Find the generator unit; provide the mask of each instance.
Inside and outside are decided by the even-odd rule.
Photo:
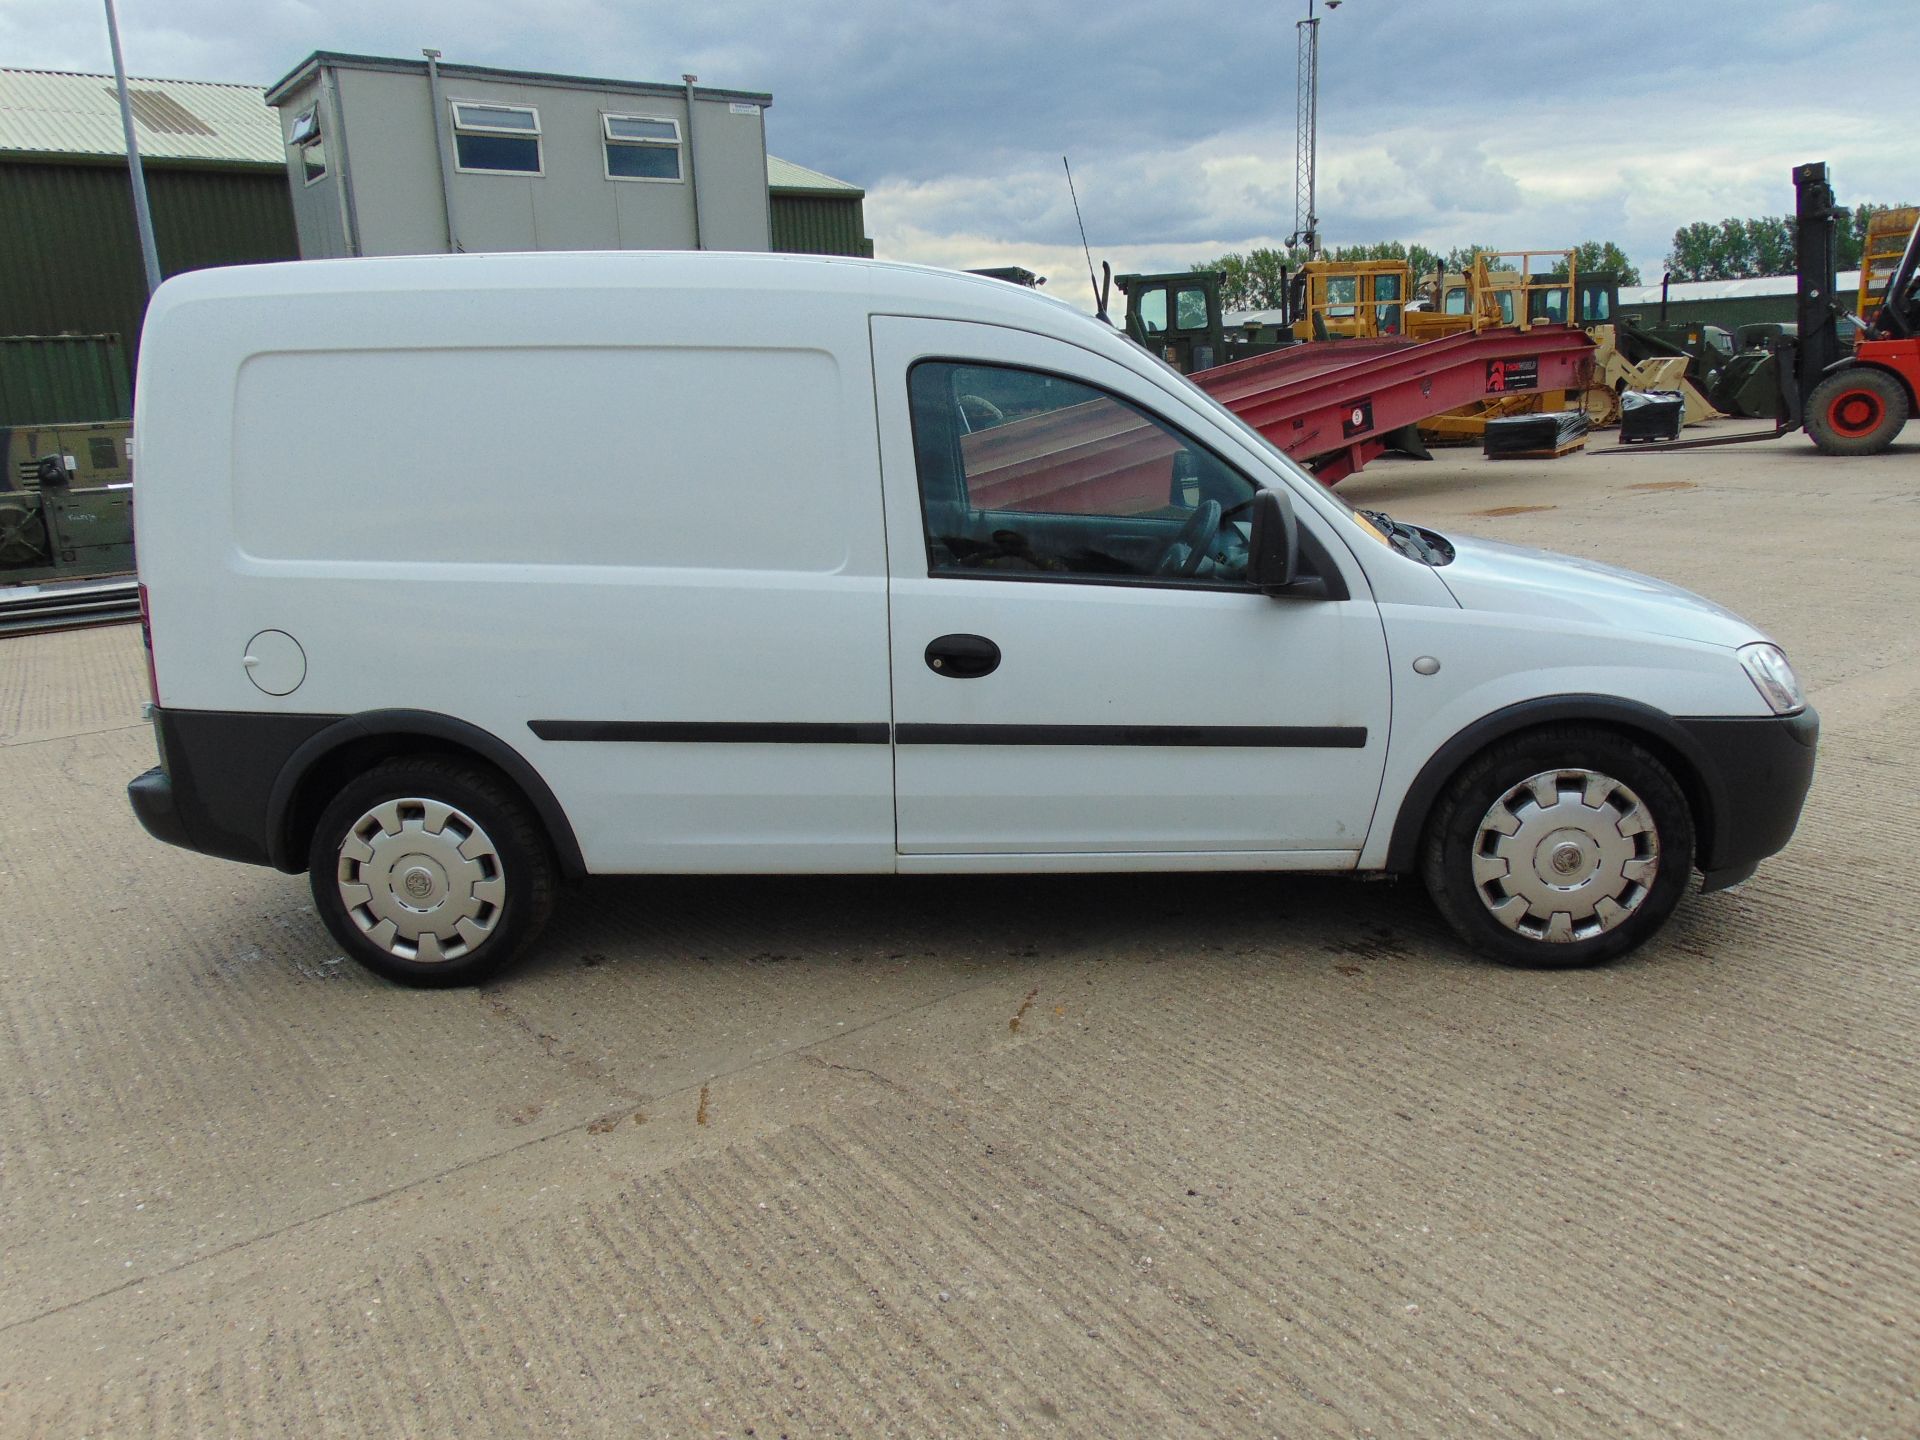
[[[38,490],[40,465],[47,457],[58,456],[69,484],[75,488],[93,488],[132,482],[132,423],[129,419],[101,422],[48,425],[0,426],[0,480],[0,492]]]
[[[62,454],[47,454],[36,461],[33,488],[0,491],[0,585],[92,577],[131,572],[135,569],[132,528],[132,486],[126,482],[74,489]]]

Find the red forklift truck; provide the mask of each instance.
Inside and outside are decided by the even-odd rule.
[[[1917,275],[1919,223],[1910,235],[1880,303],[1859,329],[1859,338],[1850,348],[1840,335],[1842,326],[1855,324],[1837,292],[1837,226],[1849,213],[1836,206],[1825,162],[1795,166],[1796,208],[1797,336],[1779,338],[1774,347],[1778,403],[1775,428],[1633,447],[1604,453],[1664,453],[1776,439],[1803,427],[1822,453],[1858,457],[1884,452],[1920,406],[1920,279]]]
[[[1874,454],[1886,450],[1910,418],[1920,410],[1920,304],[1920,225],[1915,225],[1881,301],[1858,338],[1851,355],[1824,364],[1807,395],[1803,423],[1816,446],[1825,453],[1850,456]]]

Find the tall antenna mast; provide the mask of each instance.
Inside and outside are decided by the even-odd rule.
[[[1062,159],[1076,215],[1076,221],[1081,234],[1089,271],[1090,285],[1097,299],[1099,287],[1096,279],[1084,225],[1077,199],[1077,195],[1067,157],[1063,155]]]
[[[1062,159],[1076,215],[1076,221],[1081,234],[1089,271],[1090,286],[1093,292],[1096,309],[1096,318],[1108,322],[1107,307],[1108,292],[1104,290],[1096,278],[1085,229],[1077,199],[1077,195],[1067,157],[1063,155]]]
[[[1320,249],[1316,203],[1317,119],[1317,56],[1319,19],[1313,15],[1314,0],[1308,0],[1308,17],[1296,23],[1297,39],[1296,97],[1296,167],[1294,205],[1294,230],[1288,240],[1289,247],[1304,247],[1310,259]],[[1328,0],[1329,9],[1335,8],[1340,0]]]

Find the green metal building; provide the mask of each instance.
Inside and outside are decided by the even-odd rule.
[[[1789,275],[1713,281],[1674,281],[1668,288],[1666,314],[1669,322],[1714,324],[1733,332],[1745,324],[1761,322],[1793,323],[1797,318],[1797,277]],[[1661,311],[1661,286],[1657,284],[1620,288],[1618,297],[1621,313],[1637,315],[1645,323],[1654,323]],[[1859,271],[1842,271],[1836,278],[1835,296],[1850,313],[1856,307]]]
[[[117,335],[131,364],[146,302],[118,104],[111,76],[0,69],[0,331],[12,336]],[[297,254],[279,134],[256,86],[134,79],[128,83],[147,177],[160,265],[165,275],[208,266],[294,258]],[[123,410],[108,414],[33,418],[71,420],[122,418]],[[14,351],[23,362],[35,352]]]
[[[772,249],[781,252],[873,257],[873,246],[864,225],[864,189],[771,155],[768,159]]]

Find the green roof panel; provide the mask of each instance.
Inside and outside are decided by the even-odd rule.
[[[278,118],[264,103],[264,90],[254,85],[128,78],[142,159],[285,167],[285,155]],[[126,153],[121,117],[112,76],[0,68],[0,156],[121,157]]]

